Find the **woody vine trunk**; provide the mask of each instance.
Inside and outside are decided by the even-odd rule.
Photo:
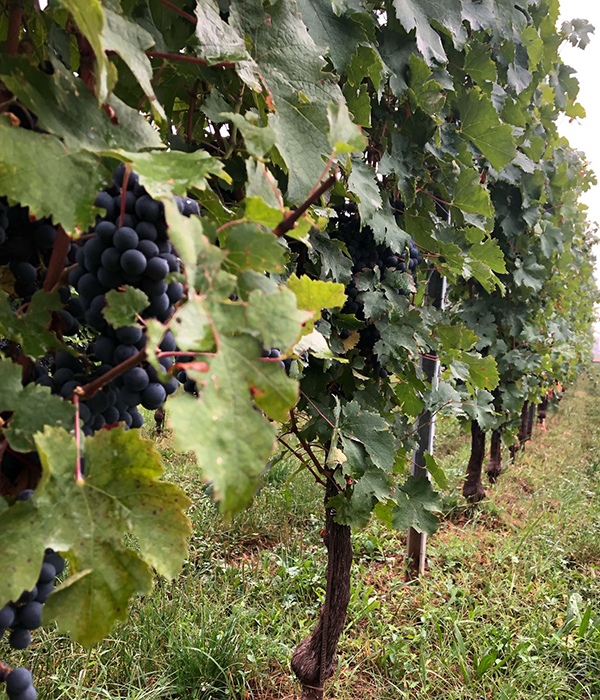
[[[491,437],[490,457],[485,469],[488,479],[491,484],[495,484],[502,471],[502,463],[501,430],[493,430]]]
[[[346,620],[347,610],[350,598],[350,575],[352,560],[352,547],[349,527],[334,522],[335,509],[327,507],[327,503],[338,492],[331,476],[327,481],[325,498],[326,512],[326,525],[324,539],[328,554],[326,596],[319,620],[312,634],[300,642],[292,657],[292,668],[302,686],[301,700],[322,700],[325,680],[334,674],[337,648]]]
[[[470,503],[476,503],[485,498],[485,491],[482,484],[481,477],[482,470],[485,453],[485,433],[480,427],[477,421],[473,420],[471,424],[471,452],[469,461],[467,467],[466,478],[463,487],[463,495]]]

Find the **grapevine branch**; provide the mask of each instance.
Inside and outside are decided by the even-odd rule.
[[[153,51],[147,51],[146,55],[151,58],[162,58],[175,61],[186,62],[213,68],[235,68],[235,62],[225,61],[212,64],[205,60],[194,56],[190,56],[186,54],[172,53]]]
[[[158,0],[159,3],[170,9],[193,24],[197,24],[197,18],[177,6],[168,0]]]
[[[7,38],[5,48],[5,53],[10,56],[16,55],[18,50],[23,11],[21,4],[18,0],[12,1],[9,17]]]
[[[277,226],[272,232],[279,237],[290,231],[298,220],[308,209],[311,205],[318,201],[323,194],[335,184],[337,177],[333,174],[323,182],[318,188],[314,190],[305,202],[295,210],[289,213]]]
[[[200,79],[197,79],[194,84],[194,85],[190,94],[190,99],[188,111],[187,127],[186,132],[186,139],[188,143],[191,143],[193,135],[193,121],[195,106],[195,102],[200,83]]]
[[[43,285],[43,291],[48,292],[53,291],[61,279],[65,266],[65,262],[68,252],[70,244],[70,238],[60,224],[56,226],[57,234]]]
[[[75,392],[81,401],[88,400],[93,396],[101,389],[113,380],[125,372],[134,367],[145,359],[146,355],[146,350],[142,349],[138,353],[117,365],[93,381],[82,387],[75,388]]]
[[[314,477],[317,482],[324,486],[326,485],[326,482],[321,479],[319,475],[311,465],[306,461],[301,453],[286,442],[281,436],[276,439],[287,448],[311,473]]]
[[[292,410],[290,414],[291,425],[293,433],[295,434],[306,453],[310,458],[316,468],[320,473],[324,473],[324,470],[318,459],[312,450],[309,443],[300,434],[297,423],[294,411]]]

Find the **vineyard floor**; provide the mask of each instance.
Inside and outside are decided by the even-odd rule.
[[[599,374],[584,379],[564,397],[560,412],[549,417],[547,434],[536,428],[533,442],[488,493],[489,499],[476,510],[466,509],[460,497],[460,479],[467,458],[467,441],[454,422],[440,424],[439,453],[453,486],[444,496],[444,522],[430,542],[429,571],[419,583],[403,584],[403,538],[375,525],[356,535],[354,576],[348,626],[341,642],[339,674],[328,686],[328,699],[493,700],[600,698],[600,395]],[[304,475],[291,479],[298,464],[282,461],[272,469],[255,505],[228,527],[222,523],[206,496],[198,492],[186,458],[173,452],[167,436],[158,439],[172,475],[185,486],[194,499],[192,514],[195,531],[186,568],[176,582],[157,581],[154,596],[136,603],[129,623],[118,627],[113,637],[88,653],[52,631],[38,635],[28,655],[15,653],[11,660],[33,666],[42,700],[153,700],[159,698],[205,700],[291,700],[298,696],[288,663],[294,646],[312,627],[322,598],[324,577],[319,492]]]

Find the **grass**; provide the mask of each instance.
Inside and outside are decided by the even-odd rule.
[[[341,641],[338,673],[328,686],[328,699],[345,700],[364,698],[421,700],[546,699],[600,698],[600,392],[595,377],[587,377],[566,395],[559,413],[549,419],[549,433],[536,431],[533,442],[477,509],[466,508],[460,496],[460,484],[468,453],[468,438],[450,421],[439,425],[438,454],[450,478],[451,488],[444,494],[445,516],[438,533],[429,541],[428,575],[414,584],[404,584],[403,534],[388,532],[375,523],[354,535],[355,559],[348,627]],[[191,515],[195,527],[187,562],[177,582],[157,581],[153,596],[135,601],[129,622],[116,628],[112,637],[88,652],[51,630],[38,633],[29,653],[15,653],[6,661],[30,665],[36,677],[40,697],[46,700],[155,700],[159,698],[203,700],[296,699],[298,690],[288,665],[294,646],[313,627],[324,593],[324,559],[320,539],[322,495],[305,474],[288,481],[297,464],[282,460],[269,473],[254,505],[226,527],[193,476],[186,458],[172,450],[167,438],[157,439],[171,477],[180,482],[194,500]]]

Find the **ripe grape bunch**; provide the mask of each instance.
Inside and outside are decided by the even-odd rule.
[[[49,548],[45,553],[40,573],[37,582],[31,591],[24,591],[16,601],[7,603],[0,611],[0,640],[8,633],[8,643],[13,649],[20,650],[26,649],[31,644],[31,632],[41,627],[43,606],[55,587],[54,584],[55,578],[63,572],[65,567],[65,562],[60,554]],[[37,693],[34,687],[30,671],[23,668],[11,669],[0,663],[0,681],[5,681],[9,700],[35,700]],[[33,494],[33,490],[28,489],[23,491],[17,496],[16,501],[24,501],[29,500]]]
[[[351,204],[335,206],[337,217],[334,230],[330,232],[331,237],[343,242],[352,258],[352,279],[346,287],[347,301],[342,310],[342,314],[350,314],[367,324],[359,330],[358,350],[375,375],[385,379],[389,374],[388,370],[381,365],[373,348],[381,336],[375,324],[369,322],[364,313],[364,304],[360,297],[358,282],[362,273],[372,270],[378,270],[380,279],[385,280],[388,271],[406,274],[414,278],[418,266],[422,261],[422,257],[412,238],[403,250],[394,250],[390,247],[376,242],[373,230],[367,226],[362,227],[356,206]],[[410,292],[404,287],[392,287],[396,295],[409,296]],[[351,333],[345,329],[340,332],[340,338],[345,341]]]
[[[90,364],[93,368],[90,379],[98,377],[137,354],[145,347],[146,337],[140,325],[111,328],[102,314],[108,291],[128,285],[144,291],[150,303],[142,313],[144,319],[155,318],[164,323],[175,311],[174,305],[183,297],[184,289],[180,282],[168,279],[168,275],[180,272],[180,262],[168,238],[163,205],[148,195],[135,173],[131,172],[125,182],[126,170],[122,164],[115,171],[112,185],[98,195],[96,205],[106,210],[105,216],[98,219],[94,231],[79,249],[76,256],[77,266],[69,273],[68,284],[77,290],[78,296],[73,297],[68,289],[60,290],[67,305],[62,317],[67,327],[80,319],[99,334],[89,348]],[[81,403],[80,410],[84,433],[89,435],[104,425],[124,421],[127,427],[141,428],[143,419],[137,408],[139,404],[150,410],[158,409],[177,387],[176,377],[161,381],[154,367],[142,361],[114,380],[89,400]],[[64,353],[58,353],[49,375],[40,369],[37,381],[47,385],[65,398],[69,397],[77,386],[85,385],[86,371],[80,361]],[[178,197],[177,201],[180,212],[185,215],[199,214],[198,205],[192,200]],[[159,349],[166,352],[177,350],[172,334],[167,333]],[[173,366],[172,357],[163,357],[160,361],[166,372]]]
[[[10,207],[3,197],[0,201],[0,266],[8,266],[14,280],[12,296],[27,302],[41,287],[57,235],[57,230],[48,219],[37,220],[30,215],[28,208],[17,205]],[[68,259],[73,262],[77,246],[73,245],[68,250]]]

